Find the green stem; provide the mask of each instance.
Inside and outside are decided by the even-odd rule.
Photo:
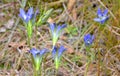
[[[97,76],[100,76],[100,69],[101,71],[100,66],[100,62],[101,64],[100,59],[101,59],[100,54],[100,50],[98,48],[98,63],[97,67],[98,69]],[[99,34],[98,39],[100,39],[105,29],[105,24],[103,25],[99,25],[99,30],[97,31],[100,31],[100,36]],[[99,44],[98,46],[100,46]]]
[[[40,71],[40,76],[42,76],[42,71],[40,66],[39,73]]]
[[[90,50],[91,46],[87,46],[86,49],[87,54],[88,53],[87,59],[87,63],[85,71],[84,76],[87,76],[87,72],[89,67],[89,65],[92,60],[91,61],[92,54]]]
[[[34,76],[42,76],[42,73],[41,68],[38,70],[35,69],[34,72]]]
[[[38,71],[34,70],[34,76],[38,76]]]
[[[31,40],[30,42],[31,39],[28,35],[28,44],[31,50]]]
[[[58,69],[56,69],[55,74],[55,76],[57,76],[58,72]]]

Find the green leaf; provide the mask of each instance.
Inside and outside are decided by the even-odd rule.
[[[45,14],[43,14],[42,22],[44,22],[42,23],[46,22],[52,13],[53,9],[48,10]]]
[[[46,23],[48,19],[52,13],[53,9],[51,9],[46,12],[42,14],[44,15],[40,16],[40,17],[37,23],[37,26],[42,24]]]

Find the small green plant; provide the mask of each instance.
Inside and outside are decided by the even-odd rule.
[[[69,26],[66,28],[66,32],[71,36],[79,34],[77,32],[78,28],[73,26]]]
[[[38,16],[38,20],[35,25],[37,26],[41,26],[42,24],[46,23],[51,14],[52,14],[53,10],[54,9],[50,9],[46,11],[43,11],[41,15],[41,12]]]
[[[95,57],[95,53],[94,52],[90,50],[92,44],[94,40],[94,35],[88,34],[87,33],[84,37],[84,42],[86,47],[87,57],[87,63],[86,67],[85,76],[87,76],[87,73],[89,65],[94,59]]]
[[[53,49],[55,45],[58,40],[59,36],[60,36],[62,31],[67,25],[66,24],[60,25],[62,26],[58,25],[58,26],[54,23],[50,23],[49,27],[50,25],[50,28],[52,37],[53,45]]]
[[[19,17],[22,19],[25,26],[27,30],[28,43],[30,48],[31,48],[31,45],[30,40],[32,36],[33,30],[33,25],[35,25],[31,22],[33,22],[33,18],[36,18],[34,17],[35,15],[33,9],[33,7],[30,7],[27,12],[27,13],[23,10],[25,9],[20,8],[20,12]]]
[[[32,53],[32,58],[33,66],[35,71],[34,72],[34,76],[39,76],[39,72],[40,72],[40,76],[42,76],[41,73],[41,65],[43,57],[46,52],[48,52],[48,50],[46,49],[38,50],[34,48],[33,47],[30,51],[31,55]]]
[[[54,60],[56,72],[56,76],[57,76],[57,74],[59,67],[61,63],[61,60],[63,52],[66,51],[66,47],[65,49],[64,46],[60,46],[59,50],[55,45],[52,51],[52,55]]]

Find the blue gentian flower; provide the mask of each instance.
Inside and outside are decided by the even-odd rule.
[[[42,61],[43,55],[47,52],[49,51],[46,49],[38,50],[34,48],[33,47],[30,51],[31,55],[32,53],[34,66],[36,70],[36,71],[40,69],[40,66]]]
[[[94,39],[94,35],[88,34],[87,33],[84,37],[84,42],[86,46],[88,46],[92,44]]]
[[[66,24],[60,25],[57,26],[55,23],[50,23],[50,27],[52,35],[53,45],[54,47],[56,43],[61,33],[61,32],[63,29],[64,28],[67,26]]]
[[[30,51],[30,53],[33,55],[34,59],[37,55],[42,56],[47,52],[48,52],[47,49],[38,50],[34,48],[33,47]]]
[[[39,10],[36,10],[35,15],[34,12],[33,7],[30,7],[26,13],[21,7],[20,10],[20,14],[19,15],[21,19],[22,17],[22,20],[26,23],[24,24],[28,26],[26,26],[28,38],[31,38],[32,36],[33,24],[35,24],[36,16],[38,14]]]
[[[54,59],[56,69],[58,69],[60,64],[61,57],[63,53],[63,52],[67,49],[63,47],[65,46],[60,46],[60,48],[58,50],[56,46],[54,46],[54,49],[52,51],[52,55]]]
[[[29,8],[27,13],[23,10],[25,9],[20,8],[20,14],[19,15],[23,20],[23,22],[24,20],[27,24],[29,21],[30,20],[33,18],[34,12],[33,7],[31,7]]]
[[[102,12],[102,11],[99,7],[97,11],[97,16],[99,17],[95,18],[94,17],[94,21],[99,22],[102,24],[104,24],[105,21],[108,20],[109,16],[107,15],[108,11],[108,9],[107,9]]]

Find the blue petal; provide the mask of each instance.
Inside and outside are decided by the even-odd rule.
[[[62,28],[64,28],[68,25],[64,24],[63,23]]]
[[[108,9],[106,9],[105,11],[104,9],[103,15],[106,16],[108,12]]]
[[[102,13],[101,9],[99,8],[98,7],[97,13],[98,17],[102,17],[103,14]]]
[[[27,17],[25,11],[21,8],[20,7],[20,12],[19,16],[24,20],[26,20]]]
[[[39,12],[39,10],[37,9],[34,15],[34,19],[36,19],[36,17]]]
[[[33,48],[30,50],[30,53],[33,55],[34,59],[39,52],[37,49]]]
[[[32,6],[29,10],[28,8],[27,17],[26,21],[28,22],[31,18],[32,19],[34,13],[33,8]]]
[[[50,24],[50,28],[52,32],[53,35],[56,25],[55,23],[50,23],[49,26]]]
[[[85,41],[91,38],[91,35],[90,34],[86,34],[84,37],[84,41]]]
[[[103,20],[99,23],[104,24],[105,22],[105,20]]]
[[[109,18],[105,17],[101,20],[101,22],[99,23],[104,24],[105,22],[105,21]]]
[[[55,45],[52,51],[52,55],[54,59],[56,55],[57,48]]]
[[[29,16],[33,15],[34,11],[33,12],[33,7],[32,7],[28,9],[27,16]]]
[[[40,52],[40,56],[42,56],[47,52],[49,51],[47,49],[43,49],[41,50],[40,50],[39,54]]]
[[[68,25],[64,24],[61,26],[59,25],[56,30],[56,34],[59,34],[61,30],[67,26]]]
[[[103,16],[100,23],[103,24],[104,24],[106,20],[108,20],[109,17],[108,16],[104,16],[104,18]]]
[[[65,46],[60,46],[59,50],[58,51],[58,58],[60,58],[63,53],[63,52],[67,49],[63,47]]]
[[[94,35],[92,35],[92,42],[95,38]]]
[[[99,18],[94,18],[94,21],[99,22],[101,22],[101,19]]]

